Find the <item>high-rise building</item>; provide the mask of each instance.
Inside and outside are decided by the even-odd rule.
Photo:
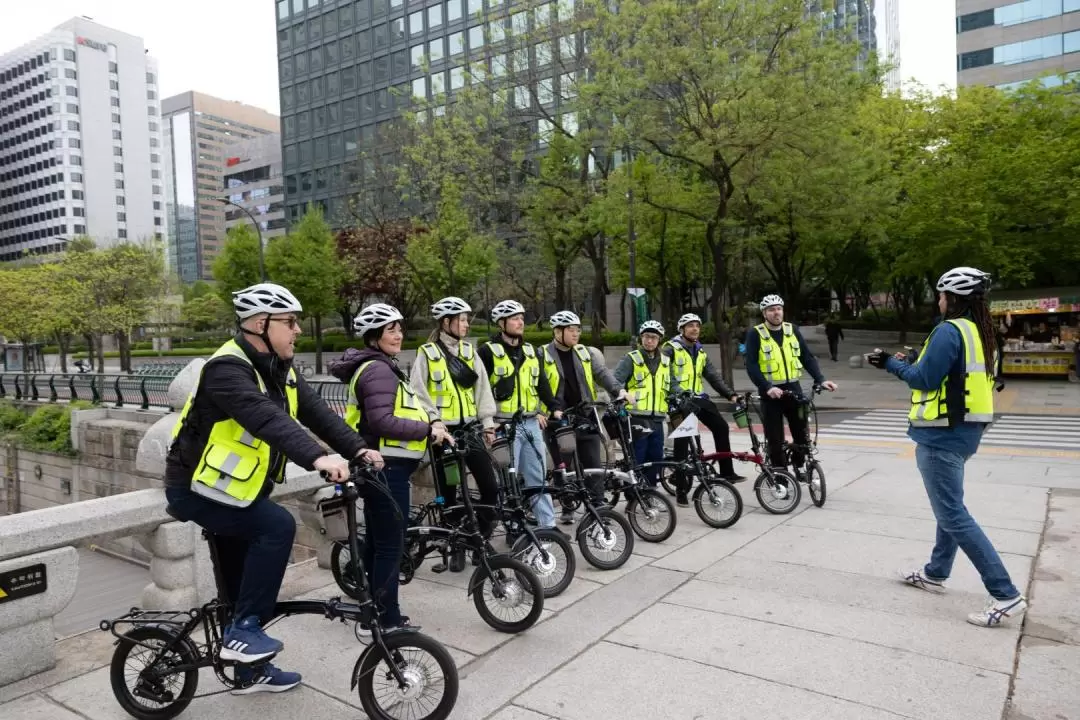
[[[1080,0],[956,0],[957,58],[957,85],[989,85],[1011,90],[1032,79],[1044,76],[1043,85],[1053,86],[1080,76]]]
[[[283,179],[281,156],[281,139],[279,133],[254,138],[226,148],[224,191],[230,201],[247,210],[258,224],[264,242],[271,238],[286,234]],[[226,229],[237,225],[250,224],[251,220],[245,212],[232,206],[225,208]]]
[[[534,31],[557,19],[559,8],[573,7],[573,0],[537,0],[528,4],[498,0],[358,0],[354,2],[330,2],[326,0],[276,0],[286,218],[289,224],[299,219],[308,203],[320,205],[331,225],[345,222],[351,174],[369,170],[357,161],[358,149],[372,147],[379,132],[411,104],[411,97],[432,98],[465,85],[467,67],[473,74],[485,69],[498,76],[508,67],[507,37]],[[843,0],[827,22],[859,39],[865,55],[876,47],[871,0]],[[577,55],[579,38],[570,34],[555,42],[538,44],[531,54],[542,80],[537,92],[552,92],[562,78],[544,78],[558,64],[551,61],[556,51],[564,67]],[[511,66],[530,52],[512,52]]]
[[[24,254],[40,254],[61,251],[72,237],[86,234],[102,245],[121,240],[149,239],[165,233],[162,145],[156,61],[148,55],[142,39],[83,18],[73,18],[33,41],[0,57],[0,261],[14,260]]]
[[[891,66],[886,75],[885,81],[886,89],[890,91],[897,91],[901,89],[903,79],[901,65],[900,42],[900,21],[899,10],[900,0],[876,0],[873,10],[875,14],[878,33],[878,54],[882,61],[887,63]]]
[[[168,263],[171,272],[183,282],[212,278],[211,266],[225,239],[225,207],[220,201],[226,194],[223,184],[229,145],[256,137],[279,133],[279,118],[263,109],[190,91],[162,100],[166,154],[166,201],[169,220]]]

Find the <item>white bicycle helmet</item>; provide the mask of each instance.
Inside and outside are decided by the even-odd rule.
[[[777,306],[784,307],[784,300],[778,295],[774,294],[769,294],[762,299],[759,305],[759,309],[763,311],[770,307]]]
[[[550,323],[553,329],[555,328],[573,326],[581,326],[581,320],[576,314],[571,311],[558,311],[550,317]]]
[[[298,299],[285,287],[271,283],[260,283],[232,293],[235,312],[239,319],[246,319],[259,314],[269,314],[298,313],[302,312],[302,306]]]
[[[434,319],[438,320],[446,317],[450,317],[473,311],[468,303],[459,297],[450,296],[440,299],[431,306],[431,312]]]
[[[677,328],[680,332],[684,326],[690,323],[695,322],[701,324],[702,322],[701,318],[697,315],[692,313],[687,313],[680,317],[677,323]]]
[[[491,318],[493,322],[497,322],[498,320],[511,317],[519,314],[524,315],[526,310],[519,302],[512,300],[505,300],[496,304],[491,311]]]
[[[363,308],[353,321],[353,328],[361,337],[370,330],[382,328],[395,322],[403,321],[403,315],[394,307],[384,303],[376,303]]]
[[[939,279],[936,285],[936,289],[941,292],[946,292],[962,296],[987,292],[990,288],[991,282],[990,274],[971,267],[956,267],[943,274]]]
[[[653,320],[648,320],[643,322],[639,329],[639,336],[647,332],[651,332],[657,334],[662,338],[665,334],[665,330],[660,322]]]

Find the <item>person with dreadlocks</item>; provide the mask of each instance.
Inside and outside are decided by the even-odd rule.
[[[972,267],[957,267],[943,274],[937,283],[938,305],[944,319],[933,330],[916,362],[908,363],[901,352],[892,357],[880,349],[868,355],[870,364],[896,375],[912,388],[908,435],[916,442],[916,460],[937,524],[936,542],[928,564],[919,569],[900,571],[902,581],[914,587],[936,593],[943,593],[958,549],[962,550],[979,572],[990,598],[983,610],[967,615],[968,623],[983,627],[995,627],[1022,616],[1028,604],[1012,581],[997,551],[964,505],[964,463],[977,452],[984,431],[994,419],[993,391],[997,367],[995,335],[987,298],[991,282],[990,275]]]

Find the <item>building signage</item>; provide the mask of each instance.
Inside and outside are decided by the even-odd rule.
[[[42,563],[0,573],[0,604],[14,600],[46,592],[47,587],[46,566],[43,562]]]
[[[76,39],[77,44],[85,46],[104,52],[108,52],[108,46],[105,44],[85,37],[77,36]]]

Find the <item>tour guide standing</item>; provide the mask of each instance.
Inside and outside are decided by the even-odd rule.
[[[995,368],[994,329],[987,300],[991,280],[988,274],[971,267],[957,267],[945,273],[937,282],[938,306],[945,320],[935,327],[914,365],[879,350],[867,356],[870,363],[899,377],[912,388],[908,435],[916,442],[916,460],[937,524],[936,541],[928,564],[920,569],[900,571],[903,581],[915,587],[940,593],[950,575],[958,548],[963,551],[978,571],[991,598],[983,610],[968,615],[967,622],[984,627],[994,627],[1023,614],[1027,607],[1026,600],[1014,585],[997,551],[965,507],[963,484],[965,463],[977,450],[986,427],[994,420],[993,392]]]
[[[784,447],[785,438],[783,422],[786,415],[792,437],[798,443],[807,443],[807,420],[804,406],[796,400],[804,395],[799,381],[804,368],[809,371],[816,384],[832,392],[838,386],[824,378],[816,358],[810,350],[797,326],[784,321],[784,301],[779,295],[771,294],[764,297],[759,305],[765,321],[749,330],[746,337],[746,372],[760,392],[765,434],[768,445],[771,465],[776,468],[786,468],[787,462]],[[793,459],[796,469],[802,465],[803,458],[797,449]],[[784,390],[797,397],[784,396]]]
[[[716,452],[727,452],[731,451],[728,424],[719,411],[704,392],[704,381],[708,381],[715,391],[725,398],[734,402],[739,398],[725,383],[720,373],[708,357],[703,345],[699,341],[702,323],[699,315],[688,313],[678,319],[677,328],[680,334],[664,345],[664,353],[672,360],[672,374],[682,391],[689,391],[695,395],[694,405],[698,418],[712,433]],[[691,481],[681,473],[676,473],[674,479],[677,485],[677,505],[688,506],[688,496]],[[735,472],[732,459],[718,460],[722,477],[733,482],[743,481],[745,477]],[[678,438],[673,442],[676,459],[686,459],[691,451],[693,438]]]
[[[671,371],[671,358],[659,351],[659,345],[665,333],[662,324],[654,320],[647,320],[640,327],[638,332],[642,347],[627,354],[616,367],[614,374],[618,382],[625,386],[631,399],[629,413],[651,431],[633,439],[636,464],[640,465],[649,462],[662,461],[664,457],[664,424],[668,411],[668,395],[677,393],[680,388]],[[649,468],[646,476],[650,485],[655,486],[658,482],[659,468]]]
[[[538,411],[542,401],[556,419],[561,418],[561,404],[553,394],[547,376],[541,371],[539,355],[531,344],[523,341],[525,307],[513,300],[503,300],[492,309],[491,317],[500,329],[490,340],[479,348],[478,353],[487,370],[496,406],[495,419],[500,422],[510,421],[518,410],[522,411],[522,422],[515,432],[515,443],[512,449],[514,464],[526,488],[544,488],[546,475],[545,452],[542,433],[548,419]],[[555,517],[551,497],[546,494],[538,494],[531,497],[531,508],[540,528],[555,528]]]
[[[619,399],[627,399],[627,394],[607,368],[602,353],[596,348],[579,344],[581,329],[581,319],[572,311],[558,311],[550,319],[554,341],[543,348],[543,372],[547,377],[554,395],[563,408],[570,408],[581,403],[596,401],[596,383],[600,384],[610,395]],[[579,470],[602,468],[604,464],[602,442],[599,435],[577,432],[575,437]],[[600,503],[604,501],[604,478],[589,478],[586,483],[594,501]],[[549,424],[547,439],[554,463],[558,467],[563,461],[554,438],[553,429]],[[574,520],[573,511],[564,509],[560,518],[563,524],[572,524]]]
[[[385,460],[384,476],[391,498],[378,491],[366,492],[364,506],[366,534],[363,562],[385,629],[410,626],[409,617],[401,614],[399,602],[399,572],[410,505],[410,479],[427,450],[429,439],[437,443],[449,441],[446,431],[433,427],[408,383],[408,377],[399,369],[396,359],[401,350],[403,316],[395,307],[381,303],[365,306],[353,320],[353,328],[362,341],[365,349],[348,348],[341,358],[331,363],[330,372],[348,387],[345,422],[359,434],[369,446],[378,447]]]
[[[263,282],[232,294],[240,332],[213,354],[204,367],[180,414],[166,462],[165,491],[171,511],[182,520],[194,522],[216,535],[223,575],[234,607],[232,623],[226,627],[220,653],[221,659],[239,662],[235,676],[243,685],[233,693],[280,692],[296,686],[301,679],[298,673],[282,671],[265,661],[284,649],[282,643],[265,635],[261,625],[271,619],[293,545],[296,524],[290,512],[268,499],[275,484],[283,482],[287,459],[309,470],[325,471],[337,483],[349,477],[347,462],[331,458],[307,433],[305,426],[345,457],[361,457],[381,467],[383,458],[350,429],[291,367],[296,339],[300,334],[301,303],[284,287]]]

